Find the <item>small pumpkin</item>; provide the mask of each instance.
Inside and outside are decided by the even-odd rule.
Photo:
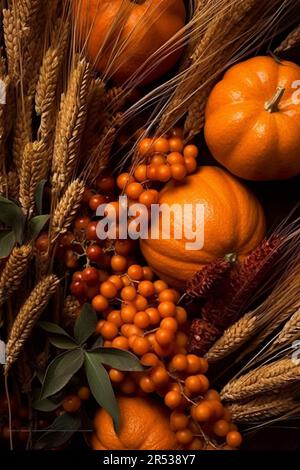
[[[228,70],[224,77],[214,88],[208,100],[206,111],[205,136],[208,147],[215,159],[236,175],[249,180],[266,180],[287,179],[300,173],[300,102],[299,91],[300,67],[289,61],[276,62],[273,58],[261,56],[249,59],[234,66]]]
[[[80,38],[85,46],[88,57],[97,70],[118,82],[122,83],[129,79],[137,72],[141,84],[146,84],[163,75],[173,67],[181,55],[182,48],[178,46],[180,37],[177,33],[183,28],[186,18],[186,13],[183,0],[80,0],[80,2],[75,2],[74,13]],[[160,49],[165,45],[165,50]],[[176,38],[172,39],[177,34]]]
[[[199,169],[197,173],[187,177],[184,181],[179,183],[171,182],[164,187],[160,194],[159,203],[169,205],[178,204],[182,206],[186,204],[195,204],[199,203],[204,205],[204,248],[199,250],[186,250],[186,239],[176,240],[171,229],[171,239],[163,239],[161,222],[159,226],[159,239],[146,239],[141,241],[141,250],[148,263],[160,278],[167,281],[172,286],[182,288],[187,280],[203,267],[214,260],[233,254],[241,260],[261,242],[265,234],[265,219],[263,210],[257,199],[245,186],[229,173],[221,168],[205,166]],[[158,220],[151,222],[158,225]]]

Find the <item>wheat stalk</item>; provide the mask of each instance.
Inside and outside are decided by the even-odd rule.
[[[59,235],[63,234],[67,231],[73,220],[76,214],[81,202],[85,187],[83,182],[80,179],[75,180],[69,185],[61,199],[58,203],[54,211],[51,223],[50,234],[51,242],[54,243]]]
[[[300,40],[300,25],[298,25],[286,38],[280,45],[280,46],[276,48],[275,53],[279,53],[289,49],[299,44]]]
[[[30,217],[34,211],[35,203],[35,194],[38,183],[46,178],[48,166],[47,155],[47,146],[45,142],[41,141],[37,141],[32,143],[27,144],[24,151],[20,175],[20,192],[19,199],[24,213]]]
[[[6,353],[6,363],[4,367],[5,376],[8,374],[13,364],[17,361],[26,341],[27,341],[31,334],[34,327],[43,311],[47,305],[51,297],[54,293],[59,283],[58,278],[54,275],[50,275],[39,282],[33,290],[19,312],[15,320],[8,338]]]
[[[21,284],[27,270],[30,258],[32,251],[32,247],[28,245],[25,245],[20,247],[15,247],[10,255],[0,276],[0,305],[7,301],[12,294],[14,292],[18,290]]]
[[[56,129],[52,169],[52,184],[54,193],[58,195],[72,177],[76,166],[80,149],[80,143],[85,124],[87,112],[88,95],[91,77],[90,72],[90,67],[85,60],[80,60],[71,73],[68,88],[66,94],[62,97],[60,110]]]
[[[282,394],[265,394],[262,396],[249,401],[229,404],[227,407],[230,411],[235,422],[244,423],[251,423],[264,422],[271,418],[281,417],[292,412],[298,412],[300,409],[300,405],[289,392]]]
[[[282,330],[272,344],[271,349],[273,349],[281,346],[285,344],[290,344],[299,337],[300,333],[300,301],[299,303],[299,307],[289,320],[284,325]]]
[[[297,362],[290,358],[284,358],[275,362],[261,366],[251,371],[240,377],[229,382],[223,389],[221,393],[221,396],[224,401],[236,401],[248,398],[264,393],[280,389],[289,384],[298,382],[300,378],[300,366]]]

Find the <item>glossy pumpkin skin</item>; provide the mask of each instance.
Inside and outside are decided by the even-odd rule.
[[[173,450],[180,449],[173,432],[170,427],[169,415],[165,408],[153,400],[136,397],[124,397],[118,397],[118,403],[120,411],[120,434],[116,435],[111,417],[104,409],[100,409],[96,415],[94,421],[94,427],[95,431],[91,440],[91,445],[94,450]]]
[[[180,47],[174,47],[174,42],[158,56],[151,60],[151,56],[173,37],[185,25],[186,13],[183,0],[80,0],[74,7],[74,14],[79,25],[78,30],[83,42],[88,38],[86,50],[88,57],[97,70],[107,75],[108,78],[113,78],[116,82],[123,83],[136,73],[140,84],[146,84],[163,75],[171,69],[178,60],[182,52]],[[177,50],[169,55],[165,52],[173,49]]]
[[[234,177],[221,168],[205,166],[199,169],[197,173],[187,177],[182,183],[169,183],[160,193],[159,204],[195,204],[199,203],[204,205],[204,248],[200,250],[186,251],[186,240],[162,239],[160,225],[160,239],[141,240],[141,250],[148,263],[160,278],[167,281],[171,286],[183,288],[186,281],[207,264],[215,260],[234,253],[241,260],[262,241],[265,234],[265,219],[263,209],[254,195]]]
[[[229,69],[222,80],[215,86],[208,100],[206,111],[205,137],[209,148],[215,159],[236,175],[249,180],[266,180],[287,179],[300,173],[300,96],[299,91],[300,67],[293,63],[284,61],[280,64],[270,57],[256,57],[238,64]],[[278,87],[284,87],[285,91],[277,106],[271,112],[265,109],[265,105],[275,94]],[[298,94],[294,82],[298,80]]]

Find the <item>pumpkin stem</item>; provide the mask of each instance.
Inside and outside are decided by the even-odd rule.
[[[237,260],[237,258],[238,258],[236,253],[229,253],[224,256],[225,261],[229,262],[231,264],[235,264]]]
[[[281,86],[279,86],[276,91],[274,95],[270,100],[265,103],[265,110],[270,113],[278,112],[279,111],[278,106],[285,91],[285,88]]]

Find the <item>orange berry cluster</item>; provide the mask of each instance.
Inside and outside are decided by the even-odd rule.
[[[104,317],[97,325],[97,333],[105,339],[104,346],[128,350],[138,356],[141,362],[147,369],[144,373],[125,373],[115,369],[109,371],[110,378],[115,387],[125,394],[145,394],[158,393],[164,400],[166,406],[171,410],[170,422],[180,446],[193,450],[210,448],[238,448],[243,440],[235,425],[231,423],[230,413],[222,405],[219,394],[210,388],[210,383],[207,377],[208,365],[206,359],[187,353],[188,333],[189,324],[186,310],[178,305],[181,295],[161,280],[155,280],[150,269],[145,273],[145,268],[137,264],[129,267],[124,275],[113,275],[101,284],[100,293],[92,301],[93,308]]]
[[[82,401],[88,401],[91,395],[91,392],[88,386],[81,386],[76,395],[75,394],[67,396],[64,400],[62,404],[62,407],[63,411],[70,413],[75,413],[80,410],[82,403]]]

